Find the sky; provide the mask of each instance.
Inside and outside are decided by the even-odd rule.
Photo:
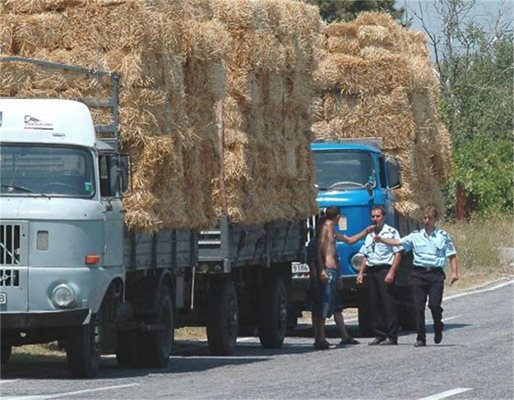
[[[476,3],[468,15],[467,20],[472,20],[486,27],[492,28],[498,19],[503,23],[510,23],[511,30],[514,19],[514,0],[476,0]],[[442,0],[396,0],[397,6],[406,8],[406,17],[413,17],[411,28],[417,30],[424,31],[421,22],[413,14],[414,10],[418,15],[421,9],[425,20],[425,24],[431,32],[440,33],[441,23],[441,18],[438,14],[435,7],[435,3]],[[468,0],[463,0],[469,2]]]

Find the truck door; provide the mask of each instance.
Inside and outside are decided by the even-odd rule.
[[[117,183],[117,164],[119,161],[116,154],[106,154],[99,157],[100,169],[100,188],[104,210],[104,264],[106,267],[111,266],[118,266],[122,264],[123,256],[123,239],[124,217],[124,212],[121,200],[121,189]]]

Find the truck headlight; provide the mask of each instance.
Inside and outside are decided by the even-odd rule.
[[[54,304],[58,307],[63,308],[69,307],[75,303],[76,297],[74,289],[70,285],[65,283],[61,283],[53,289],[51,299]]]
[[[361,264],[365,258],[365,256],[361,253],[357,253],[353,255],[350,262],[351,266],[357,271],[361,270],[360,269]]]

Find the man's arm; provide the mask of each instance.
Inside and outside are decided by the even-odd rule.
[[[378,235],[375,235],[374,237],[374,241],[376,242],[383,243],[390,246],[398,246],[402,245],[402,243],[400,239],[386,238],[384,238]]]
[[[458,280],[460,276],[459,277],[458,260],[456,254],[449,256],[450,265],[452,271],[450,281],[450,285],[451,285]]]
[[[360,232],[350,237],[347,236],[338,232],[335,232],[335,236],[337,241],[342,241],[347,244],[353,244],[364,237],[369,233],[373,231],[374,227],[375,226],[369,226]]]
[[[328,243],[328,234],[329,228],[325,225],[323,225],[320,234],[318,241],[317,252],[317,263],[316,267],[318,268],[318,276],[321,282],[325,282],[328,280],[328,276],[325,270],[326,266],[325,262]]]
[[[359,270],[356,280],[358,284],[362,284],[363,282],[363,275],[367,267],[367,261],[366,263],[367,258],[366,257],[362,257],[362,259]]]

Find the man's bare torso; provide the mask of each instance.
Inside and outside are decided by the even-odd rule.
[[[337,268],[336,243],[334,232],[334,222],[330,220],[326,220],[324,224],[322,231],[321,243],[322,252],[321,257],[325,267],[328,268]]]

